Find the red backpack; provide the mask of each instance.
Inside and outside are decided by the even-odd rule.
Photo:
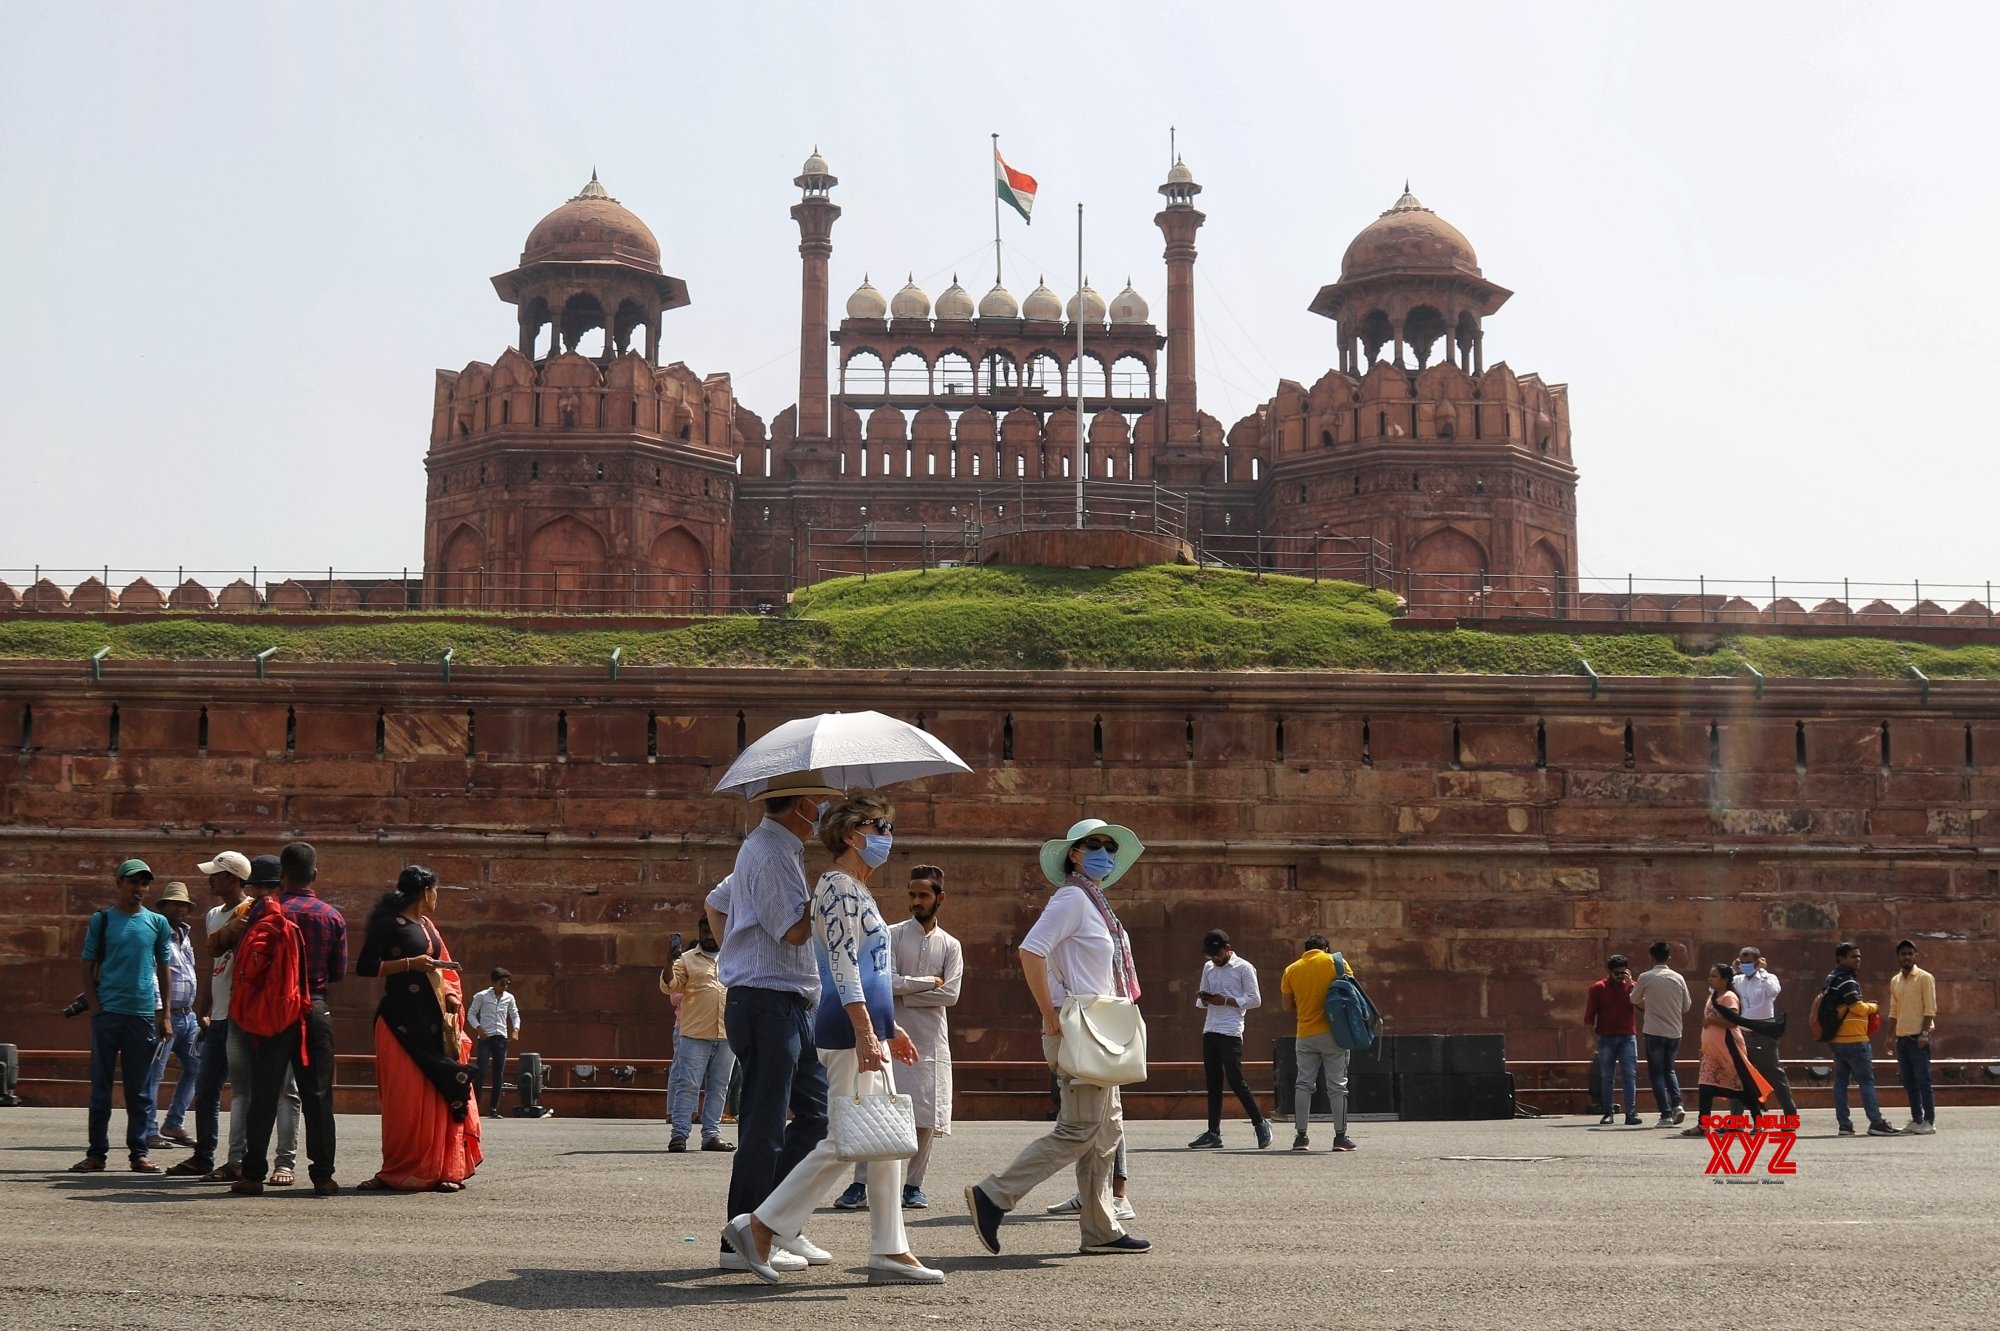
[[[251,1034],[268,1037],[286,1033],[302,1024],[308,1005],[304,976],[304,942],[301,928],[287,916],[279,902],[274,898],[267,900],[264,912],[245,932],[235,948],[236,961],[230,996],[229,1021]]]

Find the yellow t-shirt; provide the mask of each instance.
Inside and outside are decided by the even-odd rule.
[[[1328,952],[1315,948],[1287,967],[1281,979],[1281,993],[1291,995],[1296,1007],[1296,1035],[1301,1038],[1331,1033],[1324,1011],[1326,994],[1334,978],[1334,961]]]

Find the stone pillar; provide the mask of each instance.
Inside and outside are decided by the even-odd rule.
[[[829,344],[829,267],[832,226],[842,210],[823,195],[812,195],[790,209],[801,231],[802,289],[798,407],[796,433],[797,440],[825,440],[829,432],[827,352]]]
[[[1196,257],[1195,237],[1206,216],[1188,203],[1171,203],[1153,219],[1167,239],[1164,254],[1167,267],[1167,423],[1166,444],[1169,449],[1195,449],[1198,431],[1194,333],[1195,328],[1193,270]]]

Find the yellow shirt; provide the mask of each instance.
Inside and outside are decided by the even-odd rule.
[[[716,1040],[726,1039],[723,1012],[727,988],[718,981],[716,959],[698,948],[684,952],[674,964],[670,980],[661,987],[667,993],[681,995],[679,1033],[695,1039]]]
[[[1915,1036],[1922,1032],[1924,1017],[1935,1018],[1937,1012],[1936,991],[1934,977],[1921,967],[1914,967],[1907,978],[1900,969],[1890,978],[1889,1018],[1894,1023],[1893,1034],[1898,1037]]]
[[[1281,981],[1281,993],[1291,996],[1296,1007],[1296,1035],[1301,1038],[1331,1033],[1324,1009],[1326,994],[1334,978],[1334,964],[1332,955],[1315,947],[1285,969]]]

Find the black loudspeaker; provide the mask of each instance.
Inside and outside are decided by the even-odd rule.
[[[1445,1072],[1455,1075],[1496,1074],[1505,1072],[1505,1044],[1503,1034],[1469,1034],[1445,1036]]]
[[[1394,1051],[1394,1069],[1400,1075],[1436,1076],[1447,1072],[1445,1061],[1445,1037],[1438,1035],[1400,1035],[1395,1038]]]
[[[1514,1082],[1511,1074],[1501,1072],[1470,1074],[1453,1078],[1454,1112],[1453,1117],[1466,1120],[1511,1119],[1515,1116]]]
[[[1350,1077],[1373,1075],[1393,1075],[1395,1068],[1395,1036],[1377,1036],[1374,1043],[1364,1049],[1351,1051],[1349,1070]]]
[[[514,1117],[543,1118],[553,1116],[553,1111],[540,1104],[540,1095],[550,1073],[538,1053],[529,1052],[521,1055],[517,1063],[515,1084],[520,1103],[512,1112]]]
[[[1359,1075],[1349,1071],[1349,1100],[1348,1107],[1350,1114],[1393,1114],[1397,1112],[1395,1088],[1396,1080],[1393,1074],[1378,1071]]]
[[[1434,1073],[1399,1073],[1394,1079],[1397,1111],[1401,1119],[1407,1121],[1436,1121],[1454,1118],[1454,1078]]]
[[[0,1106],[13,1107],[21,1104],[18,1094],[19,1067],[17,1046],[9,1043],[0,1045]]]
[[[1296,1037],[1279,1037],[1273,1041],[1274,1111],[1279,1118],[1291,1118],[1294,1114],[1297,1076]],[[1315,1089],[1310,1112],[1320,1114],[1329,1114],[1333,1111],[1323,1081]]]

